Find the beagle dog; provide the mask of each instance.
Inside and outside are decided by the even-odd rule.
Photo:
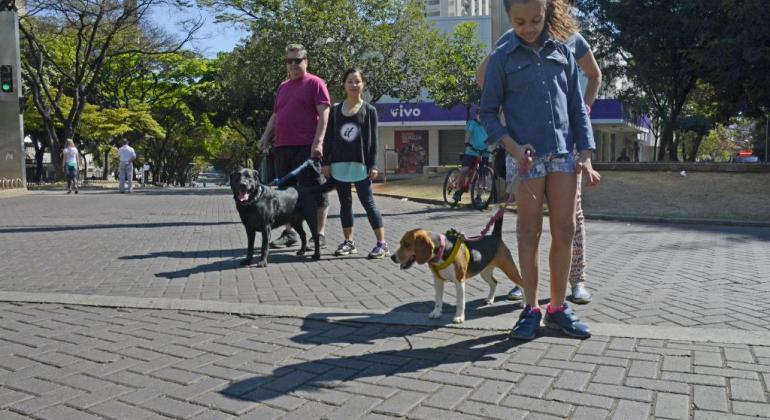
[[[501,239],[501,230],[497,225],[492,235],[484,236],[477,240],[469,241],[454,237],[449,239],[444,235],[420,229],[416,229],[406,232],[400,240],[400,247],[391,257],[392,261],[400,264],[401,269],[408,269],[415,263],[428,264],[434,276],[435,304],[433,311],[429,314],[429,318],[434,319],[439,318],[442,313],[444,282],[449,281],[455,282],[456,292],[456,313],[453,319],[453,323],[462,323],[465,319],[465,282],[479,273],[491,288],[485,303],[490,304],[494,302],[497,280],[493,275],[494,268],[498,268],[517,285],[522,286],[523,281],[508,248]]]

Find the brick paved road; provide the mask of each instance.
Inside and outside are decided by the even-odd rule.
[[[364,256],[374,240],[364,217],[357,218],[359,247],[364,255],[348,258],[335,258],[330,255],[341,238],[336,205],[332,208],[328,231],[329,246],[320,262],[294,256],[292,250],[273,251],[268,269],[241,268],[237,261],[244,256],[245,237],[229,194],[221,190],[176,190],[122,195],[101,191],[85,191],[76,196],[47,191],[0,199],[0,289],[7,291],[45,292],[236,301],[300,306],[428,312],[433,294],[430,273],[422,266],[404,272],[389,261],[367,261]],[[770,277],[770,229],[588,221],[588,282],[596,297],[593,304],[579,308],[582,318],[594,322],[770,330]],[[454,226],[475,235],[485,223],[490,213],[445,208],[379,197],[389,238],[394,245],[404,231],[418,226],[440,231]],[[484,282],[476,279],[468,289],[470,308],[478,307],[486,294]],[[515,252],[514,214],[508,214],[504,231],[506,241]],[[510,313],[514,306],[500,301],[482,314]],[[543,262],[547,261],[548,234],[546,225],[542,250]],[[548,281],[542,281],[541,296],[547,296]]]
[[[769,416],[770,347],[694,342],[597,337],[584,341],[548,336],[523,345],[509,339],[503,334],[465,330],[323,322],[281,318],[250,318],[219,314],[75,307],[57,305],[0,303],[0,418],[75,419],[223,419],[236,417],[248,419],[432,419],[443,418],[556,419],[744,419]]]

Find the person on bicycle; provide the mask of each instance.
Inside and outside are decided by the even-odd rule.
[[[462,167],[456,180],[455,185],[455,191],[452,196],[455,205],[461,200],[463,192],[465,180],[474,164],[474,162],[480,155],[485,166],[488,163],[489,151],[487,143],[488,136],[480,121],[478,111],[477,111],[474,118],[467,121],[465,131],[465,137],[464,141],[465,145],[464,153],[462,156]]]

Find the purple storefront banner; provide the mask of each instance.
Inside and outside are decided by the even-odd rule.
[[[430,102],[422,102],[420,103],[379,103],[374,105],[378,112],[379,122],[401,122],[405,123],[418,122],[440,121],[444,122],[455,121],[463,122],[467,120],[467,115],[465,105],[458,105],[449,109],[441,108]],[[471,117],[474,113],[476,108],[474,105],[471,110]]]
[[[591,109],[591,119],[598,120],[608,119],[615,120],[623,120],[623,104],[620,100],[610,99],[597,99],[594,103]]]
[[[419,103],[379,103],[375,105],[381,123],[401,123],[408,124],[432,122],[456,122],[462,125],[467,119],[467,113],[464,105],[458,105],[448,109],[439,107],[429,101]],[[591,114],[591,120],[614,120],[621,121],[625,119],[623,102],[616,99],[599,99],[594,102]],[[642,116],[637,123],[640,127],[649,128],[650,124],[648,117]],[[471,116],[475,115],[476,109],[475,104],[471,109]]]

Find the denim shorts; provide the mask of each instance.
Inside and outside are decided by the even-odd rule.
[[[519,175],[519,163],[509,154],[506,158],[506,180],[509,184],[517,177],[525,180],[546,177],[548,174],[561,172],[574,173],[576,165],[575,155],[570,153],[552,153],[542,156],[535,156],[532,163],[528,169],[523,175]]]

